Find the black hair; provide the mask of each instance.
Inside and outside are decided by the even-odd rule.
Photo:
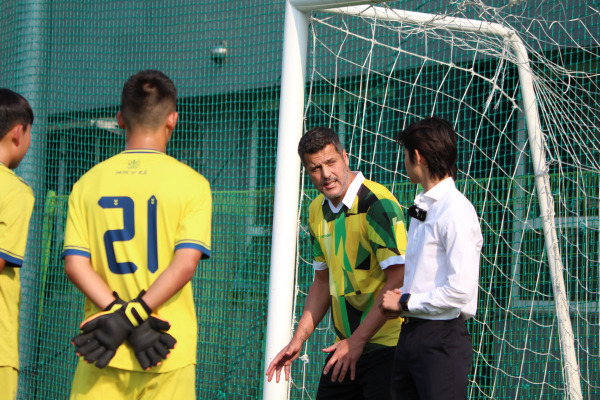
[[[21,95],[9,89],[4,88],[0,88],[0,140],[15,126],[19,124],[27,126],[33,124],[34,116],[32,109],[28,101]]]
[[[457,179],[457,134],[453,127],[449,122],[442,118],[436,117],[429,117],[413,123],[397,136],[397,141],[407,149],[410,161],[414,164],[415,158],[415,149],[426,159],[428,169],[432,177],[440,179],[450,176],[455,180]]]
[[[331,129],[326,127],[315,127],[304,134],[301,139],[298,146],[298,153],[301,159],[302,163],[305,163],[304,155],[309,154],[314,154],[320,151],[330,144],[333,145],[338,153],[343,157],[344,149],[337,133]]]
[[[144,70],[130,77],[125,84],[122,91],[121,102],[121,114],[127,128],[140,125],[154,128],[163,123],[168,114],[175,111],[177,96],[177,90],[172,80],[163,73],[156,70]]]

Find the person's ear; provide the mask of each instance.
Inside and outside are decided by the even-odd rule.
[[[415,158],[414,156],[415,163],[416,165],[420,165],[424,163],[425,161],[424,157],[421,155],[418,149],[416,149],[414,150]]]
[[[169,131],[171,132],[175,129],[178,119],[178,113],[175,111],[173,111],[167,115],[166,125]]]
[[[344,149],[342,155],[342,156],[347,167],[348,165],[349,167],[349,158],[347,153]]]
[[[121,111],[119,111],[116,116],[117,122],[120,127],[124,130],[126,130],[126,125],[122,115]]]
[[[20,124],[18,124],[9,131],[9,135],[10,135],[12,143],[17,147],[19,146],[23,137],[25,131],[24,130],[24,126]]]

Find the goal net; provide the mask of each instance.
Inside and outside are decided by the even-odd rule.
[[[459,135],[458,188],[475,204],[483,234],[478,313],[468,324],[473,339],[474,357],[470,380],[469,398],[519,399],[524,398],[597,398],[600,393],[599,261],[600,123],[600,55],[599,8],[584,4],[566,12],[558,3],[538,2],[536,7],[513,0],[495,8],[478,1],[450,1],[442,8],[428,3],[410,10],[421,12],[420,19],[407,18],[403,3],[312,12],[310,18],[304,131],[319,125],[330,126],[342,136],[352,169],[362,171],[367,178],[388,185],[406,211],[419,189],[410,183],[403,169],[403,157],[393,136],[419,118],[436,115],[451,121]],[[313,398],[325,356],[321,351],[334,340],[332,325],[325,320],[309,340],[304,353],[292,371],[291,398]],[[299,212],[298,253],[294,322],[299,319],[312,276],[312,258],[307,227],[308,205],[317,193],[303,173]],[[538,111],[533,121],[523,85],[529,79]],[[522,43],[530,62],[515,52],[514,40]],[[495,27],[514,32],[514,36],[498,34]],[[460,21],[471,20],[469,29],[458,27]],[[477,22],[492,28],[483,30]],[[537,137],[530,131],[537,126]]]

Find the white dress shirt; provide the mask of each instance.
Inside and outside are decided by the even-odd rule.
[[[456,189],[453,178],[447,178],[425,193],[421,192],[415,199],[415,206],[428,211],[424,222],[412,217],[408,234],[404,283],[402,293],[412,294],[408,303],[409,312],[405,316],[436,320],[450,320],[462,315],[464,319],[474,317],[477,307],[477,299],[480,256],[483,240],[479,222],[474,208],[470,201]]]

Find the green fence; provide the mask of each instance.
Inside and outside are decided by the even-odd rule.
[[[167,152],[207,176],[214,194],[212,258],[200,263],[193,281],[199,327],[196,389],[199,399],[260,399],[262,393],[279,102],[284,1],[153,0],[149,1],[0,0],[0,86],[17,90],[31,101],[35,114],[32,147],[18,172],[33,187],[36,198],[22,280],[19,399],[67,399],[77,358],[69,342],[83,316],[83,297],[65,277],[61,255],[67,199],[74,182],[93,165],[121,151],[125,139],[114,123],[122,85],[131,74],[146,68],[160,69],[173,79],[179,91],[179,123]],[[354,124],[343,133],[352,166],[389,187],[405,208],[411,205],[417,189],[407,181],[392,135],[412,120],[435,112],[455,122],[460,135],[458,188],[470,198],[481,218],[484,236],[478,314],[470,323],[475,351],[469,398],[553,399],[566,398],[563,365],[533,173],[523,119],[519,112],[518,75],[514,66],[502,67],[495,55],[422,68],[405,57],[397,61],[364,45],[350,46],[339,33],[325,34],[325,43],[346,43],[350,59],[372,54],[372,67],[388,75],[369,75],[354,65],[332,85],[328,80],[341,64],[318,48],[311,47],[307,87],[306,129],[323,123],[338,128],[340,117]],[[526,38],[535,68],[556,215],[560,220],[558,232],[584,398],[593,400],[600,395],[599,264],[600,64],[598,6],[564,3],[561,8],[540,0],[491,7],[478,2],[392,2],[409,10],[488,19],[512,26]],[[313,398],[324,357],[320,350],[334,338],[325,320],[308,344],[306,361],[295,362],[291,398]],[[315,194],[306,176],[302,197],[296,315],[300,315],[312,275],[309,239],[305,229],[308,205]],[[421,35],[416,40],[388,33],[377,40],[411,51],[428,43],[429,55],[443,60],[449,55]],[[489,105],[491,81],[513,96],[497,98]],[[364,106],[352,96],[368,87],[370,91]],[[535,42],[531,32],[547,35]],[[554,134],[556,126],[564,126],[563,134]],[[485,119],[473,116],[485,108]],[[365,36],[376,32],[361,28]],[[551,68],[540,59],[554,61]]]

